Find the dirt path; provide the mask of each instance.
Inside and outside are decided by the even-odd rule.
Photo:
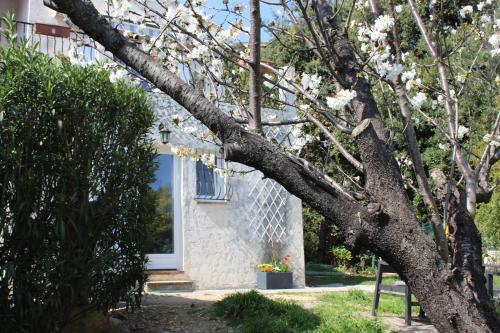
[[[145,295],[142,308],[133,313],[129,313],[123,310],[117,310],[112,315],[121,321],[122,326],[127,327],[122,332],[127,332],[162,333],[172,333],[176,332],[189,333],[209,333],[213,332],[230,333],[238,333],[237,329],[228,325],[224,320],[216,319],[211,319],[210,312],[213,304],[224,297],[227,293],[221,292],[205,293],[198,292],[194,293],[185,293],[158,295]],[[413,321],[411,326],[405,326],[402,317],[382,315],[378,317],[390,328],[389,332],[422,333],[437,333],[433,326],[426,322]],[[321,303],[318,300],[320,293],[276,292],[278,293],[265,292],[266,296],[274,299],[278,298],[292,300],[307,308],[312,308]],[[363,314],[369,317],[369,313]]]
[[[121,310],[114,311],[112,316],[117,317],[127,327],[130,333],[138,332],[151,333],[172,333],[176,332],[189,333],[204,333],[218,332],[231,333],[237,331],[233,328],[228,326],[225,321],[218,319],[211,319],[210,315],[211,307],[216,300],[209,300],[188,298],[168,295],[169,296],[162,296],[146,295],[143,300],[143,304],[141,308],[132,313]]]

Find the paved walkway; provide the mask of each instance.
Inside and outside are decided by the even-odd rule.
[[[338,283],[334,284],[330,284],[319,287],[309,287],[293,289],[283,289],[261,290],[257,290],[261,293],[266,295],[273,294],[300,294],[305,293],[309,294],[314,293],[343,292],[341,291],[357,290],[373,292],[375,286],[367,285],[352,285],[348,286]],[[195,299],[203,295],[210,295],[224,297],[224,296],[238,292],[247,292],[254,289],[224,289],[222,290],[206,290],[184,291],[176,291],[156,293],[157,292],[150,292],[146,295],[167,296],[177,296],[182,295],[182,297]]]

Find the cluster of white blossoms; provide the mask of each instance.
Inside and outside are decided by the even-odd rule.
[[[303,73],[301,77],[301,85],[304,90],[310,92],[313,96],[317,96],[319,93],[319,88],[321,81],[321,76],[314,74],[310,75],[312,74]]]
[[[421,109],[421,108],[426,101],[427,100],[427,96],[426,94],[422,92],[418,92],[415,96],[411,97],[409,101],[414,108],[418,110]]]
[[[494,19],[495,11],[496,10],[492,9],[493,0],[480,1],[476,6],[477,10],[477,14],[476,14],[472,5],[467,5],[461,8],[459,12],[462,18],[472,18],[472,22],[473,24],[477,23],[478,18],[481,28],[476,31],[481,38],[485,36],[485,32],[491,29],[492,22],[493,24],[491,35],[487,38],[488,42],[491,46],[491,56],[494,57],[500,55],[500,19]]]
[[[356,91],[352,90],[348,90],[342,89],[333,97],[326,97],[326,101],[328,106],[334,110],[340,110],[354,99],[357,95]]]
[[[386,15],[382,15],[377,18],[372,27],[367,27],[362,24],[358,24],[357,37],[361,44],[360,49],[362,53],[367,53],[367,59],[374,65],[377,72],[380,76],[390,81],[394,82],[398,76],[403,72],[403,64],[396,64],[391,61],[391,47],[382,43],[386,40],[388,33],[395,24],[394,19]]]
[[[500,55],[500,30],[496,30],[489,38],[488,41],[492,48],[491,53],[492,57]],[[497,24],[500,25],[500,22]]]
[[[181,158],[190,158],[193,162],[201,161],[207,168],[212,169],[217,173],[222,176],[226,175],[232,177],[238,174],[238,172],[232,169],[227,167],[223,167],[216,165],[215,154],[211,153],[201,153],[195,149],[189,148],[181,145],[179,146],[171,146],[171,152]]]
[[[387,38],[387,34],[391,29],[394,24],[394,19],[387,15],[382,15],[375,20],[374,24],[370,29],[362,25],[358,26],[357,36],[358,40],[366,43],[370,41],[375,42],[381,42]]]
[[[241,18],[234,21],[229,28],[211,23],[211,18],[204,13],[205,0],[198,0],[190,2],[171,0],[164,0],[158,1],[161,10],[152,10],[140,2],[134,3],[129,0],[108,0],[113,15],[119,23],[118,27],[125,36],[140,40],[140,45],[144,52],[149,52],[160,60],[164,60],[171,71],[181,74],[183,66],[189,65],[189,70],[184,72],[184,76],[189,75],[186,80],[193,76],[202,77],[208,77],[212,75],[219,80],[223,78],[227,80],[224,76],[226,65],[218,53],[224,53],[225,49],[239,42],[241,32],[246,29],[241,26]],[[206,97],[215,93],[208,88],[205,92]],[[134,33],[122,30],[126,28],[133,29]],[[133,22],[133,27],[127,22]],[[166,25],[169,29],[163,29]]]
[[[496,138],[491,134],[486,134],[485,136],[484,134],[483,141],[485,142],[496,147],[500,147],[500,135],[497,135]]]
[[[210,168],[214,168],[215,166],[215,155],[211,153],[202,153],[200,157],[200,161],[208,167]]]

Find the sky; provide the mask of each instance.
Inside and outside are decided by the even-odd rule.
[[[273,10],[275,13],[277,9],[281,7],[277,6],[273,6],[268,4],[261,3],[261,17],[264,22],[269,22],[273,20]],[[206,0],[206,7],[217,8],[224,8],[222,0]],[[264,28],[261,33],[261,41],[266,42],[270,40],[271,36]],[[249,14],[248,9],[248,0],[241,0],[237,2],[244,4],[245,9],[243,12],[244,17],[248,17]],[[225,13],[223,14],[218,14],[215,18],[215,23],[220,24],[222,23],[226,15]],[[244,26],[249,26],[250,24],[248,20],[244,22]],[[230,5],[236,2],[232,0],[228,0]],[[247,40],[247,38],[240,38],[243,42]],[[267,2],[271,2],[271,0]]]

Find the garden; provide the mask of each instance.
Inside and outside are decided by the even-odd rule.
[[[500,305],[491,293],[500,286],[500,276],[486,277],[499,262],[500,234],[500,198],[499,183],[500,137],[499,88],[500,24],[497,5],[491,1],[475,1],[471,4],[445,0],[422,3],[395,1],[308,1],[272,2],[251,0],[245,5],[228,0],[215,10],[212,1],[158,1],[152,8],[148,2],[121,0],[107,2],[107,14],[98,11],[91,0],[43,0],[65,26],[53,28],[48,34],[75,31],[84,38],[73,42],[67,53],[49,55],[19,35],[14,13],[2,18],[0,46],[0,291],[0,332],[44,333],[213,332],[271,333],[392,332],[411,329],[404,325],[405,302],[401,297],[381,295],[376,317],[371,314],[377,269],[383,261],[395,271],[382,277],[382,285],[405,287],[409,304],[418,301],[426,315],[411,327],[416,332],[500,332]],[[215,145],[221,160],[248,167],[237,172],[203,160],[208,156],[170,147],[170,153],[189,157],[214,180],[261,171],[261,182],[271,178],[286,194],[301,202],[303,226],[294,232],[304,240],[306,289],[293,290],[295,272],[288,254],[264,253],[259,264],[252,265],[259,290],[218,290],[211,293],[147,292],[148,254],[157,242],[169,255],[174,249],[174,224],[172,180],[157,194],[150,189],[159,166],[152,128],[170,134],[158,121],[150,96],[163,93],[184,109],[188,116],[168,122],[185,136]],[[196,216],[196,232],[207,233],[215,244],[222,232],[203,229],[204,215]],[[294,114],[292,119],[283,119],[280,112],[271,119],[261,118],[267,108]],[[80,56],[90,49],[105,56],[92,64]],[[233,204],[226,197],[215,204],[199,203],[207,211]],[[260,208],[272,216],[282,213],[266,198]],[[193,118],[205,127],[203,131],[185,125]],[[273,135],[277,126],[288,126],[286,134]],[[274,224],[272,232],[285,236],[287,231]],[[238,255],[247,256],[253,249],[243,247]],[[34,31],[44,30],[44,24],[34,24]],[[159,273],[170,275],[171,267]],[[194,281],[176,280],[176,285]]]

